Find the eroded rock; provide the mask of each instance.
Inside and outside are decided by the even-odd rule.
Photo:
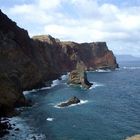
[[[93,84],[89,82],[87,78],[87,75],[85,70],[86,70],[85,66],[83,62],[78,62],[77,65],[76,70],[71,71],[69,75],[68,83],[71,84],[75,84],[82,85],[82,87],[87,89],[91,87],[92,85]]]
[[[76,97],[75,96],[69,99],[69,100],[58,105],[60,107],[65,107],[69,106],[73,104],[77,104],[80,103],[80,100]]]

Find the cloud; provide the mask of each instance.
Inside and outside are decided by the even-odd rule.
[[[37,0],[38,7],[42,9],[43,10],[50,10],[55,9],[59,7],[61,3],[61,0],[51,0],[51,2],[48,0]]]
[[[109,48],[110,48],[117,53],[125,53],[125,54],[129,53],[135,55],[140,55],[140,43],[139,39],[140,29],[140,5],[135,5],[131,6],[129,1],[129,6],[120,6],[120,4],[112,3],[111,4],[109,0],[105,0],[104,3],[99,0],[68,0],[70,1],[62,0],[31,0],[30,3],[18,4],[20,3],[14,5],[9,8],[5,6],[2,8],[7,15],[18,23],[18,25],[24,28],[28,29],[30,35],[32,36],[36,34],[50,34],[55,37],[59,38],[63,40],[71,40],[79,42],[105,41],[109,44]]]
[[[10,13],[11,12],[14,14],[20,14],[18,15],[23,14],[27,14],[33,11],[34,10],[34,6],[32,5],[22,4],[24,5],[18,6],[20,5],[15,5],[14,7],[10,9]]]

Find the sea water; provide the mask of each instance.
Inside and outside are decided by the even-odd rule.
[[[62,80],[58,80],[54,81],[52,86],[48,88],[44,88],[41,90],[33,91],[27,94],[26,91],[26,97],[32,99],[35,104],[31,107],[22,109],[24,110],[21,115],[15,118],[15,123],[19,125],[20,131],[15,133],[16,132],[12,132],[4,139],[14,140],[18,140],[23,139],[32,140],[36,139],[37,140],[124,140],[126,137],[131,136],[136,134],[140,134],[140,62],[138,61],[136,62],[120,62],[120,68],[114,71],[103,71],[101,70],[87,73],[89,81],[93,82],[93,86],[88,90],[83,89],[79,86],[67,85],[67,76],[62,76]],[[67,100],[73,96],[77,97],[82,101],[78,104],[63,108],[58,107],[57,105]],[[14,136],[11,134],[14,133]]]

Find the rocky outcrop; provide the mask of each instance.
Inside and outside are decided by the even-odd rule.
[[[80,103],[80,100],[76,97],[75,96],[69,99],[69,100],[58,105],[58,107],[66,107],[71,105]]]
[[[26,105],[27,102],[23,94],[23,90],[29,90],[34,88],[38,88],[44,85],[45,82],[51,80],[58,78],[62,74],[66,72],[74,70],[78,62],[81,61],[85,66],[85,70],[92,70],[100,68],[106,68],[115,69],[117,66],[116,60],[112,52],[113,51],[108,50],[107,46],[105,42],[85,43],[80,44],[73,42],[63,42],[50,36],[36,36],[31,39],[28,35],[27,31],[17,26],[16,23],[11,20],[4,14],[0,10],[0,84],[0,116],[2,116],[11,110],[13,110],[15,106],[19,106]],[[87,74],[83,73],[83,77]]]
[[[140,140],[140,134],[136,134],[138,135],[135,135],[131,137],[126,138],[125,140]]]
[[[85,71],[79,72],[78,70],[74,70],[70,72],[69,77],[68,83],[70,84],[81,85],[82,85],[83,88],[88,89],[92,86],[92,82],[91,84],[87,79],[87,75]]]
[[[11,123],[10,125],[9,120],[6,119],[4,120],[5,119],[1,120],[0,118],[0,138],[2,138],[5,134],[9,134],[9,130],[13,129],[12,128]]]
[[[69,84],[82,85],[83,88],[88,89],[92,86],[92,83],[89,82],[87,78],[87,75],[85,69],[86,68],[83,62],[78,62],[75,70],[71,71],[69,75],[68,82]]]

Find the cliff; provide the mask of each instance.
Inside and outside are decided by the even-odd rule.
[[[114,69],[119,66],[118,65],[116,61],[116,59],[112,51],[109,50],[107,46],[106,42],[99,42],[83,43],[69,42],[71,41],[66,42],[62,42],[58,39],[56,39],[49,35],[50,36],[45,35],[42,35],[38,36],[34,36],[33,39],[34,41],[38,41],[38,46],[42,47],[44,45],[48,46],[48,44],[51,45],[55,50],[56,48],[60,51],[55,51],[53,57],[55,60],[55,57],[58,58],[54,55],[59,55],[59,61],[61,69],[68,71],[72,70],[76,67],[77,63],[77,62],[82,61],[86,67],[87,70],[104,69]],[[58,52],[57,54],[55,53]],[[63,63],[63,67],[62,65]],[[58,61],[57,62],[58,64]]]
[[[0,84],[0,115],[8,114],[10,109],[11,110],[16,106],[25,105],[26,101],[22,93],[23,89],[30,89],[32,88],[41,82],[42,78],[42,76],[34,60],[32,52],[33,48],[32,47],[32,42],[28,35],[27,31],[18,27],[15,22],[11,21],[7,16],[0,11]]]
[[[85,65],[87,70],[93,70],[102,68],[105,69],[114,69],[118,66],[116,62],[116,58],[114,56],[113,52],[109,50],[106,44],[106,42],[101,42],[83,43],[79,44],[74,42],[62,42],[62,46],[64,53],[66,53],[71,60],[72,61],[77,63],[77,61],[81,61],[84,62]]]
[[[27,90],[43,86],[44,82],[47,81],[58,78],[61,74],[70,71],[74,69],[78,61],[82,61],[85,66],[87,70],[92,70],[100,68],[104,68],[115,69],[117,66],[116,60],[112,52],[113,51],[108,50],[107,46],[105,42],[100,42],[84,43],[80,44],[73,42],[63,42],[50,36],[36,36],[31,39],[28,35],[27,31],[17,26],[16,23],[11,20],[4,14],[0,10],[0,71],[0,117],[6,114],[16,106],[26,105],[27,103],[22,93],[23,90]]]

